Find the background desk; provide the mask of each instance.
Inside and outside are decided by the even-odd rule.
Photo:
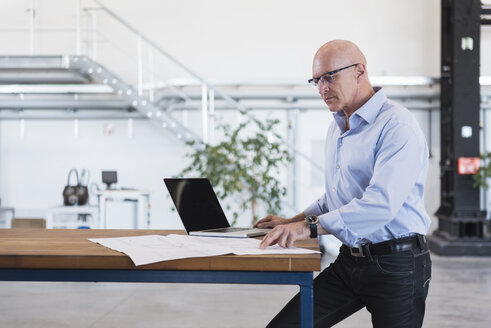
[[[180,231],[155,230],[0,230],[0,280],[7,281],[88,281],[111,282],[165,282],[188,283],[230,283],[299,285],[301,296],[302,327],[313,327],[313,271],[320,271],[320,254],[296,255],[248,255],[244,256],[228,255],[211,257],[186,259],[162,262],[136,267],[126,255],[91,242],[86,238],[101,238],[155,234],[184,233]],[[300,247],[318,248],[316,241],[307,241],[296,244]]]
[[[120,190],[110,189],[105,190],[102,190],[97,193],[98,201],[100,226],[98,227],[105,229],[109,228],[126,229],[150,229],[150,192],[142,190],[130,190],[124,189]],[[113,212],[116,208],[121,207],[121,210],[111,215],[108,212],[108,205],[119,203],[119,206],[113,206]],[[131,209],[127,205],[132,205],[131,202],[134,202],[135,208]],[[123,207],[125,203],[127,206]]]

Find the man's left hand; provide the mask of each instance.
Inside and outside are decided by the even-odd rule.
[[[301,240],[308,239],[310,235],[310,229],[304,221],[295,222],[295,223],[279,225],[275,227],[265,236],[260,245],[260,248],[263,249],[271,245],[277,244],[282,247],[289,247],[293,245],[296,240]]]

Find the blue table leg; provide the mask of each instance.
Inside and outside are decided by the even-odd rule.
[[[98,282],[148,282],[177,283],[218,283],[241,284],[269,284],[296,285],[300,286],[301,328],[313,328],[313,272],[262,272],[246,271],[242,272],[238,271],[187,271],[143,270],[93,270],[75,269],[71,270],[55,269],[0,269],[0,281],[75,281]]]
[[[313,327],[313,283],[311,280],[310,283],[300,285],[301,317],[301,328],[309,328]]]

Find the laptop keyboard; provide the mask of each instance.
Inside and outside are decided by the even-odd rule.
[[[237,228],[232,227],[228,228],[222,228],[210,230],[210,231],[227,232],[234,232],[243,231],[252,230],[249,228]]]

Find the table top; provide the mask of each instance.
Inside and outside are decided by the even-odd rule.
[[[243,271],[289,271],[293,272],[320,271],[320,254],[256,255],[227,255],[198,258],[192,258],[154,263],[135,267],[130,258],[124,254],[89,241],[88,238],[101,238],[135,236],[156,234],[160,235],[177,234],[186,234],[181,230],[103,230],[93,229],[83,230],[55,229],[51,230],[35,229],[0,229],[0,269],[121,269],[144,270],[220,270]],[[295,246],[319,250],[317,239],[297,242]]]

